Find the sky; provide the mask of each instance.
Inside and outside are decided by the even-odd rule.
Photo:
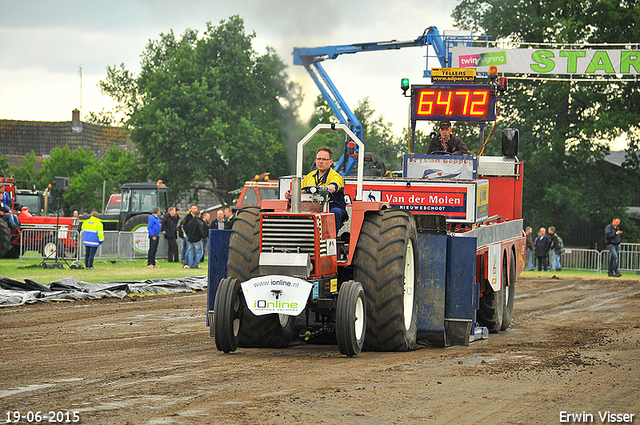
[[[296,0],[129,0],[99,1],[75,0],[0,0],[0,119],[40,121],[70,121],[73,108],[80,109],[83,117],[90,111],[112,110],[116,103],[109,97],[101,94],[97,83],[106,78],[106,67],[124,63],[125,68],[137,74],[140,69],[140,56],[148,42],[172,30],[179,37],[187,27],[204,32],[207,21],[215,24],[236,14],[244,19],[247,32],[255,31],[254,50],[263,54],[267,46],[273,47],[287,65],[290,78],[302,86],[305,101],[300,112],[301,118],[308,118],[319,91],[303,67],[293,65],[292,52],[294,47],[308,47],[394,40],[412,40],[423,34],[426,27],[435,26],[441,31],[453,28],[451,14],[458,0],[432,0],[428,2],[415,0],[316,0],[312,2]],[[401,77],[409,77],[412,83],[429,83],[422,77],[425,67],[426,48],[411,47],[396,51],[368,52],[342,56],[322,64],[350,107],[354,110],[359,101],[368,95],[374,109],[393,125],[398,134],[407,123],[408,101],[399,89]],[[428,66],[439,66],[433,56]]]
[[[0,0],[0,119],[39,121],[71,121],[72,109],[79,109],[83,117],[91,111],[111,110],[117,105],[111,98],[100,93],[98,82],[106,78],[106,67],[122,64],[136,75],[139,71],[141,55],[150,40],[158,40],[161,34],[172,30],[179,38],[187,28],[204,31],[207,21],[216,24],[236,14],[243,17],[247,33],[255,32],[254,49],[262,55],[271,46],[289,67],[286,73],[303,88],[304,102],[299,115],[305,120],[309,117],[319,91],[303,67],[293,65],[292,52],[294,47],[312,47],[395,40],[414,40],[432,25],[442,32],[454,29],[451,15],[459,0],[317,0],[313,1],[289,0],[123,0],[99,1],[77,0]],[[422,78],[426,65],[427,47],[413,47],[393,51],[363,52],[323,62],[323,66],[352,110],[367,95],[378,116],[382,114],[398,136],[408,121],[408,98],[403,97],[399,87],[401,78],[408,77],[412,84],[429,84],[430,80]],[[429,68],[440,66],[429,47]],[[622,139],[614,148],[624,149],[626,143]]]

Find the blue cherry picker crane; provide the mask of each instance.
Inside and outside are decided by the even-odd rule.
[[[349,127],[354,134],[361,140],[363,136],[361,124],[336,87],[322,65],[322,61],[337,59],[340,55],[387,50],[396,50],[408,47],[414,47],[431,46],[439,63],[442,68],[450,67],[451,61],[449,47],[461,43],[470,43],[475,40],[472,33],[461,35],[441,35],[436,27],[432,26],[424,30],[423,34],[414,40],[400,41],[396,40],[307,48],[294,48],[293,52],[294,64],[304,66],[339,122]],[[334,169],[344,175],[349,175],[357,162],[357,155],[349,155],[350,141],[347,136],[343,155],[335,164]],[[424,76],[426,79],[432,75],[429,66],[429,55],[427,51]],[[404,90],[408,89],[408,80],[403,78],[402,85]],[[357,144],[351,144],[354,154],[358,152]]]

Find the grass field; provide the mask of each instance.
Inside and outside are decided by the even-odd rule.
[[[201,263],[202,269],[183,269],[181,263],[169,263],[164,260],[158,260],[159,268],[148,268],[143,258],[136,263],[132,262],[126,263],[121,262],[113,263],[108,261],[104,262],[96,260],[94,266],[95,270],[71,269],[65,264],[63,269],[54,268],[48,269],[39,266],[42,260],[32,259],[16,260],[0,259],[0,276],[22,281],[29,279],[45,285],[62,278],[73,277],[78,280],[90,283],[97,283],[111,281],[140,281],[148,279],[184,277],[189,276],[203,276],[207,274],[207,262]]]
[[[95,270],[71,269],[65,264],[63,269],[45,269],[39,266],[42,260],[32,259],[17,260],[0,259],[0,277],[6,277],[22,281],[29,279],[42,284],[48,284],[59,279],[71,276],[79,280],[91,283],[97,283],[111,281],[138,281],[159,278],[170,278],[192,276],[203,276],[207,274],[208,267],[207,262],[201,263],[202,269],[183,269],[180,263],[168,263],[164,260],[158,260],[159,268],[147,268],[143,258],[137,262],[121,263],[104,262],[96,260],[95,265]],[[532,277],[547,277],[555,275],[559,278],[570,277],[597,278],[607,278],[606,270],[600,274],[588,271],[569,270],[565,269],[560,272],[545,272],[531,271],[523,272],[521,276]],[[640,279],[635,273],[622,273],[624,278]]]

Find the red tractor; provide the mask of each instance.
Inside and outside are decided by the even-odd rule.
[[[321,187],[301,188],[303,147],[320,130],[344,130],[364,153],[364,145],[347,126],[320,124],[298,143],[296,177],[280,179],[280,199],[263,201],[259,207],[239,210],[230,236],[225,279],[213,282],[210,271],[209,293],[216,299],[209,303],[208,318],[217,348],[224,352],[234,351],[239,347],[284,347],[297,337],[307,340],[324,336],[337,343],[340,353],[355,356],[363,349],[379,351],[404,351],[414,349],[417,339],[427,339],[440,345],[466,345],[509,326],[513,309],[513,287],[523,264],[524,242],[520,217],[505,217],[505,222],[490,216],[489,179],[475,178],[467,180],[379,179],[363,180],[363,160],[359,157],[356,181],[346,179],[345,191],[350,219],[337,233],[333,214],[328,212],[326,195]],[[521,177],[514,174],[513,162],[506,161],[512,166],[506,179],[520,181],[513,190],[521,193]],[[517,196],[508,202],[504,193],[500,205],[520,202]],[[292,188],[291,206],[281,195]],[[432,205],[444,201],[442,209]],[[362,187],[368,187],[366,197]]]
[[[16,214],[20,223],[20,227],[11,227],[7,212],[0,210],[0,258],[18,258],[23,251],[37,251],[45,258],[55,258],[58,249],[60,257],[75,258],[77,247],[77,240],[78,220],[70,217],[46,217],[33,215],[28,208],[15,203],[15,182],[13,178],[0,177],[0,185],[4,186],[6,192],[10,194],[13,203],[8,206],[12,212]]]

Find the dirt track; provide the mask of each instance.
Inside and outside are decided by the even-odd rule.
[[[34,412],[77,411],[82,424],[104,424],[357,423],[437,423],[546,424],[561,423],[561,412],[593,414],[592,423],[602,423],[598,412],[634,414],[632,424],[640,421],[640,281],[619,279],[588,280],[584,279],[519,279],[512,329],[466,347],[434,348],[426,347],[410,353],[363,353],[352,360],[341,356],[335,346],[298,345],[282,350],[241,349],[227,356],[217,351],[205,323],[206,293],[114,300],[37,305],[0,309],[0,421],[7,421],[7,411]]]

